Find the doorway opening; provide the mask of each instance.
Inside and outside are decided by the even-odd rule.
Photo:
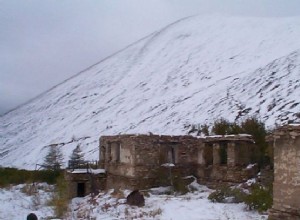
[[[84,197],[85,195],[85,183],[78,183],[77,186],[77,197]]]

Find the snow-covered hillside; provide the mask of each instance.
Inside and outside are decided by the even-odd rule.
[[[0,117],[0,165],[33,168],[36,163],[41,163],[48,150],[47,145],[61,143],[66,161],[77,143],[81,143],[88,159],[98,159],[98,138],[102,135],[124,133],[144,133],[148,132],[170,134],[185,134],[184,124],[210,122],[223,116],[230,120],[240,119],[248,115],[258,115],[270,126],[290,120],[297,120],[300,116],[300,18],[251,18],[199,16],[182,19],[151,35],[98,63],[20,107]]]

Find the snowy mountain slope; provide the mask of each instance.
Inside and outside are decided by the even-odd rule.
[[[88,159],[98,159],[98,137],[105,134],[130,133],[143,133],[148,132],[170,134],[183,134],[187,132],[184,128],[184,124],[210,122],[217,118],[224,117],[233,120],[258,113],[268,126],[299,118],[300,106],[300,18],[247,18],[225,17],[206,17],[200,16],[180,20],[130,46],[48,91],[26,104],[8,113],[0,118],[0,165],[33,168],[36,163],[41,163],[48,150],[47,145],[61,143],[66,161],[76,144],[81,142]]]

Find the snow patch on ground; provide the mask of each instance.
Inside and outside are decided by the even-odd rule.
[[[134,207],[127,205],[125,197],[129,192],[125,192],[123,197],[121,193],[114,195],[111,190],[109,193],[102,193],[93,199],[89,196],[83,198],[73,198],[71,207],[72,211],[72,219],[85,219],[90,218],[98,220],[129,219],[142,219],[177,220],[241,220],[267,220],[267,215],[261,215],[254,211],[247,211],[245,204],[212,203],[206,198],[213,191],[204,186],[198,185],[198,190],[184,195],[176,196],[172,195],[152,194],[151,190],[145,198],[145,207]],[[161,187],[153,190],[163,192],[165,189]]]
[[[34,185],[22,184],[5,188],[0,188],[0,220],[25,220],[28,214],[32,213],[36,214],[39,220],[47,219],[47,217],[54,216],[53,208],[47,205],[49,200],[50,200],[53,189],[53,187],[43,183],[38,183],[40,184],[36,184],[34,188],[37,191],[34,193],[30,193],[29,187],[32,187]],[[29,193],[23,193],[27,191]]]
[[[170,187],[159,187],[146,191],[142,191],[145,195],[145,207],[134,207],[126,204],[126,197],[130,192],[129,190],[114,192],[114,190],[110,190],[106,192],[100,192],[96,197],[87,196],[83,198],[75,198],[70,201],[70,211],[66,218],[68,220],[84,220],[88,219],[99,220],[112,220],[121,219],[126,220],[130,219],[169,220],[241,220],[266,220],[267,216],[256,212],[247,210],[245,204],[213,203],[209,201],[207,197],[213,190],[209,189],[205,186],[197,184],[195,181],[191,185],[195,191],[182,195],[168,195],[164,193],[170,193]],[[39,220],[52,219],[51,216],[55,215],[52,207],[48,206],[48,201],[50,200],[53,187],[46,184],[36,184],[37,193],[34,195],[26,194],[24,188],[31,185],[20,184],[22,185],[12,186],[8,188],[0,189],[0,220],[24,220],[28,214],[32,212],[38,216]],[[39,199],[37,204],[36,199],[37,195]]]

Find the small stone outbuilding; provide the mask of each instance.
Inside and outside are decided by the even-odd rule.
[[[288,220],[300,220],[300,125],[286,125],[276,130],[269,138],[273,139],[274,161],[274,172],[273,195],[273,204],[272,208],[269,212],[269,220],[279,220],[283,219]]]
[[[69,196],[70,198],[79,197],[83,197],[90,194],[98,194],[99,189],[100,190],[104,190],[106,187],[106,175],[104,170],[102,169],[94,169],[88,168],[84,169],[82,168],[79,168],[75,169],[67,169],[65,173],[65,178],[68,183]]]

